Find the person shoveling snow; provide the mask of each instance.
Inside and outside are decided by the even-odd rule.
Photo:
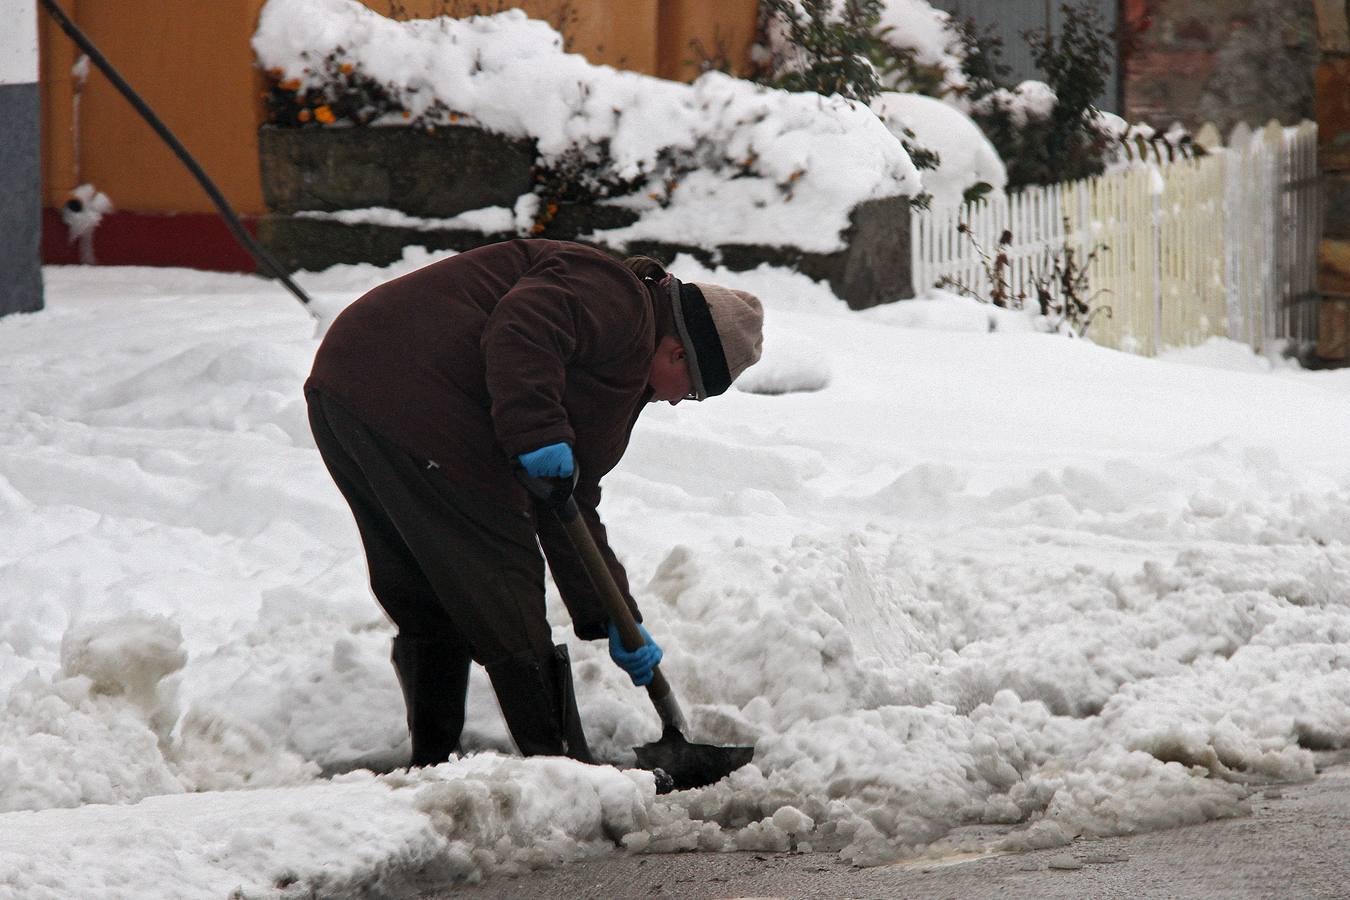
[[[313,436],[330,473],[352,510],[365,548],[372,592],[397,629],[391,657],[406,701],[414,767],[443,763],[458,749],[471,660],[485,666],[512,738],[523,755],[561,755],[592,761],[575,701],[566,647],[554,646],[545,613],[544,557],[580,639],[609,639],[611,657],[639,685],[647,685],[668,729],[657,746],[675,746],[660,758],[687,767],[687,751],[720,751],[683,743],[681,718],[657,668],[662,650],[644,629],[624,619],[642,620],[597,512],[601,478],[618,463],[644,404],[721,395],[761,354],[763,311],[756,296],[710,284],[683,284],[645,256],[623,262],[578,243],[517,239],[446,258],[371,290],[335,318],[316,355],[305,389]],[[577,478],[569,510],[581,509],[583,539],[562,517],[541,514],[520,481]],[[724,751],[719,772],[702,773],[705,784],[748,760],[749,754]],[[575,551],[594,540],[591,566]],[[607,609],[605,595],[622,599]],[[693,786],[676,774],[674,786]]]

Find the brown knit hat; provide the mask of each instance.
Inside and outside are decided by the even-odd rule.
[[[686,349],[695,399],[701,400],[724,393],[741,373],[761,357],[763,312],[761,302],[751,293],[711,284],[680,283],[677,279],[670,278],[670,290],[674,315],[680,338]]]

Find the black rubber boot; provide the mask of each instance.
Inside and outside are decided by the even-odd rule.
[[[570,667],[570,658],[566,645],[556,645],[554,649],[554,671],[555,695],[568,756],[581,762],[594,763],[581,721],[575,695]]]
[[[411,767],[435,765],[447,761],[457,750],[465,719],[465,704],[471,659],[458,645],[448,642],[412,640],[401,635],[394,638],[391,657],[404,695],[412,746]]]
[[[521,654],[488,666],[487,671],[512,738],[523,756],[549,755],[570,757],[586,762],[592,761],[576,709],[565,647],[555,647],[554,656],[542,662],[532,654]]]

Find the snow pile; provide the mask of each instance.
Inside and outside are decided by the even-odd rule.
[[[412,812],[412,792],[394,791],[367,775],[343,781],[305,787],[151,798],[135,806],[91,806],[80,809],[9,814],[0,830],[0,896],[38,900],[96,897],[124,900],[149,897],[180,898],[287,896],[331,897],[412,894],[421,871],[432,880],[445,875],[445,844],[426,817]]]
[[[515,873],[586,856],[611,852],[622,837],[644,833],[650,826],[648,810],[655,796],[655,782],[650,773],[581,765],[565,759],[519,760],[484,754],[433,769],[385,778],[393,786],[416,785],[415,806],[448,843],[446,853],[456,876],[475,879],[485,872]],[[570,799],[565,806],[556,801],[561,793]]]
[[[352,0],[268,0],[252,44],[262,65],[310,87],[318,77],[313,62],[334,53],[378,82],[392,86],[401,105],[417,118],[439,103],[466,123],[506,135],[534,138],[546,166],[571,157],[588,161],[585,167],[643,216],[635,225],[603,234],[610,244],[651,238],[709,247],[729,243],[792,244],[822,253],[840,249],[850,210],[864,200],[918,193],[921,181],[902,146],[863,105],[841,99],[769,90],[713,72],[688,85],[589,64],[582,56],[562,52],[560,35],[516,9],[485,18],[393,21]]]
[[[698,742],[755,745],[754,763],[707,789],[657,797],[647,773],[514,756],[482,670],[472,672],[465,757],[430,771],[388,774],[408,757],[401,697],[388,657],[391,629],[369,596],[357,533],[308,436],[300,388],[316,344],[309,317],[264,279],[146,269],[49,269],[47,310],[0,321],[0,448],[0,573],[11,601],[0,606],[0,897],[186,897],[390,894],[612,852],[820,849],[860,864],[885,863],[957,842],[978,849],[1056,846],[1081,835],[1125,833],[1242,813],[1253,785],[1310,777],[1317,751],[1350,747],[1350,434],[1340,427],[1350,379],[1281,365],[1233,365],[1236,348],[1216,345],[1157,362],[1037,333],[1020,317],[943,295],[851,314],[823,286],[784,270],[708,271],[682,257],[674,272],[756,292],[768,307],[764,361],[716,401],[647,409],[621,466],[606,479],[605,518]],[[576,643],[558,597],[548,597],[556,641],[570,643],[579,703],[594,750],[623,766],[660,731],[656,715],[597,644]],[[417,250],[392,269],[343,266],[302,280],[329,310],[431,258]]]
[[[180,719],[178,692],[181,671],[187,662],[179,629],[165,617],[133,614],[106,621],[80,621],[68,628],[61,642],[61,668],[49,682],[33,672],[13,687],[0,711],[0,772],[7,774],[0,786],[0,811],[135,802],[151,796],[194,790],[225,789],[303,783],[318,774],[318,767],[272,744],[259,728],[227,714],[194,709]]]
[[[1256,353],[1249,345],[1212,335],[1203,343],[1194,347],[1178,348],[1167,348],[1160,354],[1160,358],[1173,362],[1216,368],[1229,369],[1236,372],[1267,373],[1280,370],[1295,374],[1300,368],[1294,359]]]

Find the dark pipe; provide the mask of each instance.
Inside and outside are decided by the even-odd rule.
[[[86,36],[53,0],[39,0],[42,6],[72,40],[91,60],[154,130],[190,171],[215,205],[235,238],[254,259],[260,269],[278,280],[317,318],[308,295],[296,284],[275,260],[247,231],[230,205],[210,178],[180,141]]]

